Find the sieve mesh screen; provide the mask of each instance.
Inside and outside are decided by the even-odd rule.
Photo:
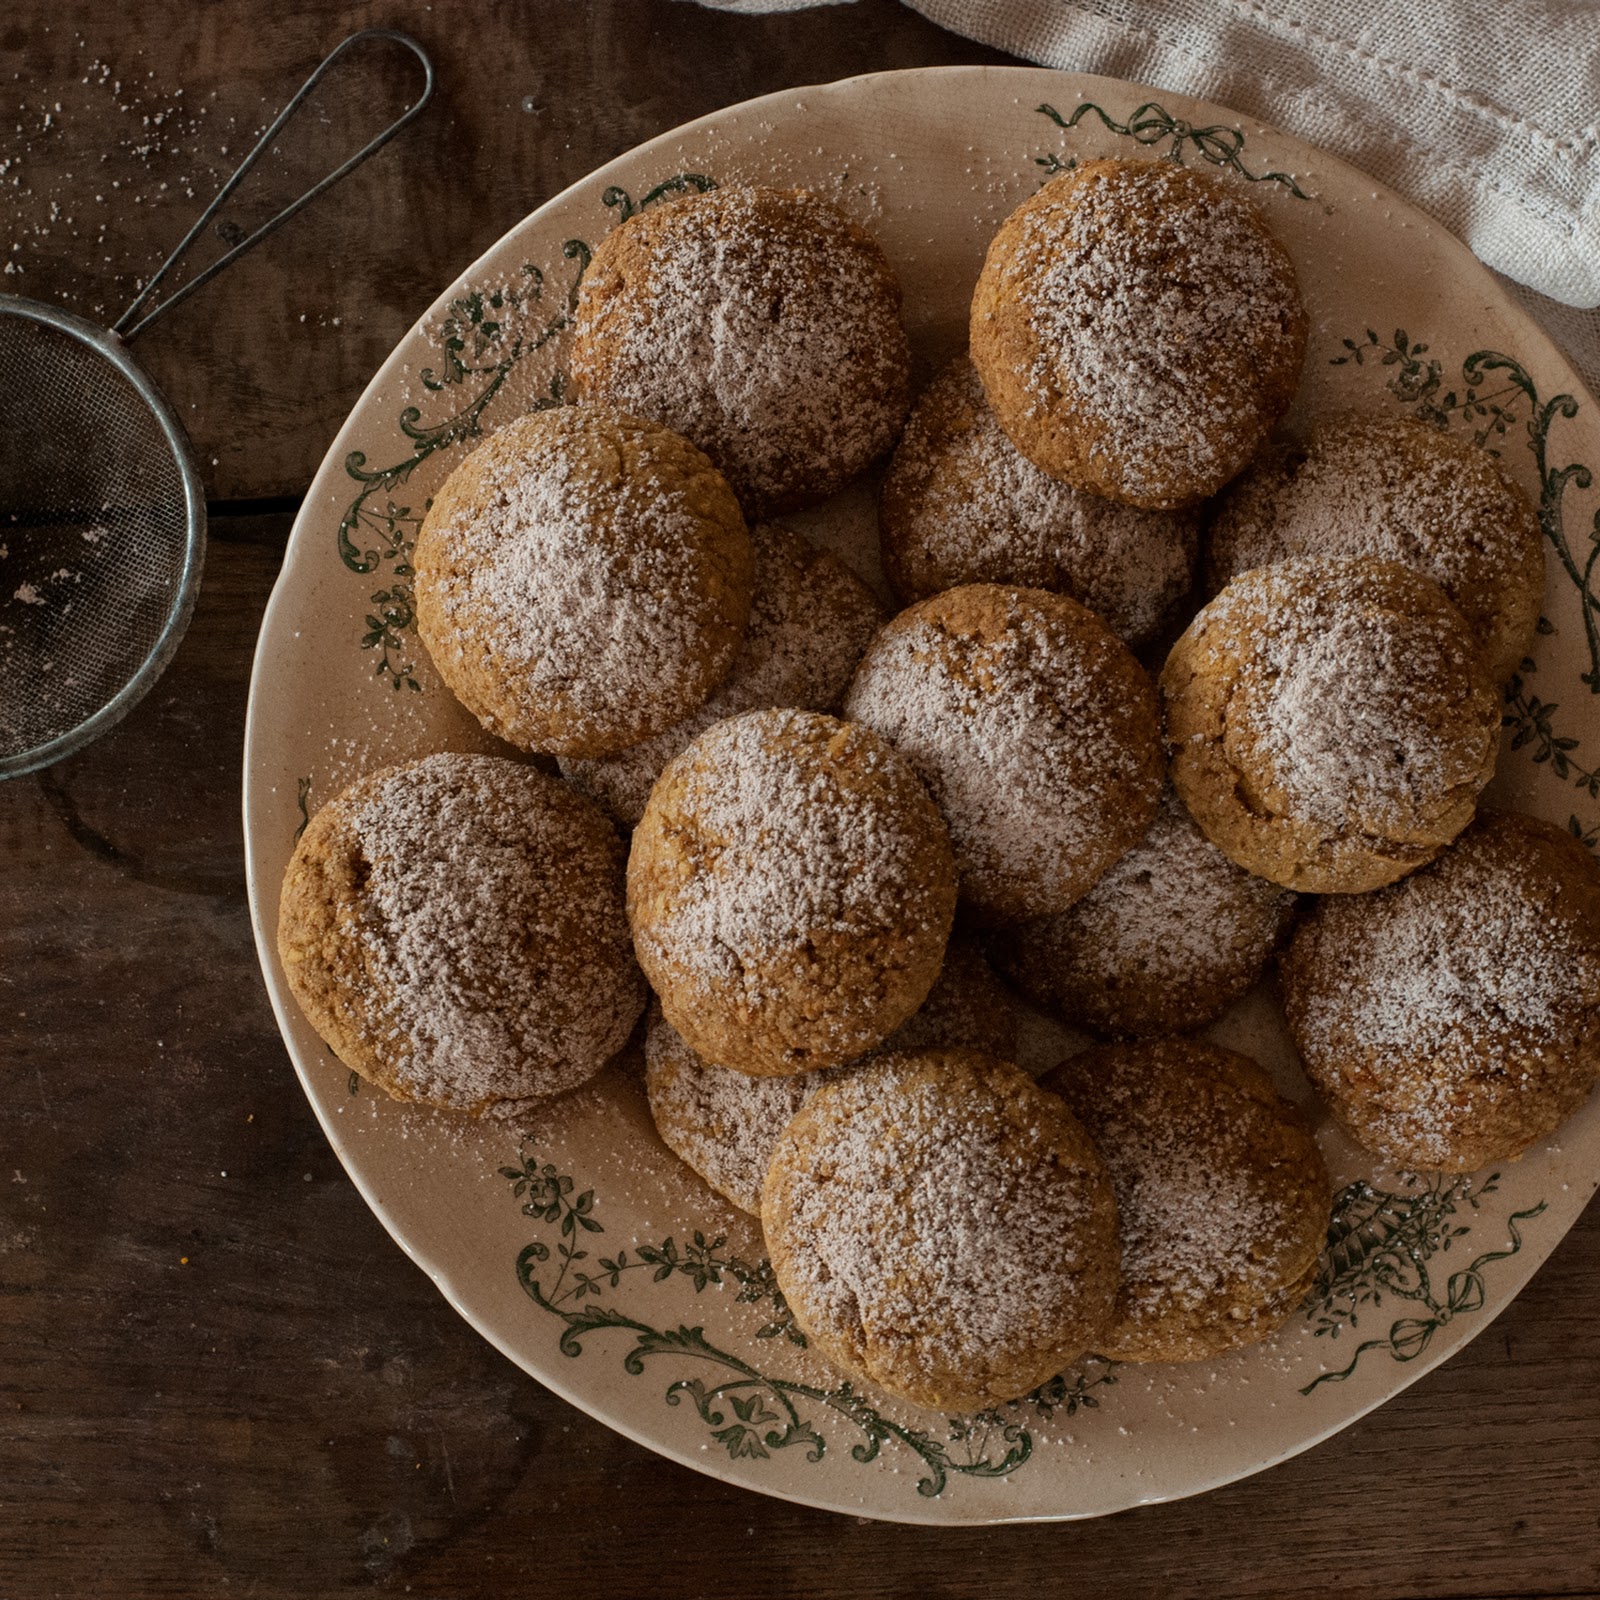
[[[175,615],[184,604],[190,535],[184,476],[168,432],[148,400],[110,357],[68,329],[8,310],[0,311],[0,766],[66,736],[122,694],[162,648]]]

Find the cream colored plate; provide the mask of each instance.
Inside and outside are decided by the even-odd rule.
[[[766,98],[710,116],[621,157],[527,217],[449,289],[393,353],[356,407],[310,488],[261,631],[247,718],[245,810],[250,895],[265,978],[292,1058],[332,1145],[379,1218],[465,1318],[528,1372],[602,1421],[671,1458],[762,1492],[878,1518],[939,1522],[1082,1517],[1195,1492],[1259,1470],[1329,1435],[1398,1391],[1486,1326],[1574,1221],[1600,1174],[1600,1103],[1523,1161],[1466,1180],[1416,1179],[1377,1169],[1324,1126],[1320,1133],[1344,1191],[1323,1282],[1314,1301],[1269,1345],[1194,1368],[1087,1365],[1034,1399],[973,1420],[921,1412],[849,1385],[789,1338],[754,1225],[719,1202],[658,1144],[627,1066],[549,1110],[525,1136],[397,1106],[350,1082],[288,996],[273,945],[279,882],[303,818],[361,772],[430,750],[492,747],[438,683],[410,624],[408,550],[429,495],[478,434],[559,393],[568,306],[589,249],[631,210],[705,179],[808,186],[835,200],[874,232],[898,267],[921,377],[963,344],[967,300],[987,241],[1005,214],[1060,163],[1108,154],[1209,165],[1249,191],[1294,255],[1313,321],[1298,421],[1342,405],[1431,417],[1485,438],[1543,507],[1550,548],[1546,633],[1512,693],[1496,796],[1593,837],[1600,820],[1600,645],[1594,576],[1596,495],[1579,464],[1600,465],[1600,420],[1567,363],[1457,240],[1353,169],[1221,108],[1105,79],[1014,68],[954,68],[881,75]],[[871,493],[860,487],[799,522],[874,575]],[[1256,994],[1215,1032],[1268,1060],[1291,1093],[1306,1099],[1270,1002]]]

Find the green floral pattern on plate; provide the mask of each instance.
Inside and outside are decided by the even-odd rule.
[[[1362,1313],[1399,1301],[1410,1313],[1394,1321],[1385,1335],[1360,1342],[1344,1369],[1322,1373],[1299,1391],[1306,1396],[1323,1384],[1348,1380],[1367,1351],[1386,1350],[1398,1362],[1414,1361],[1426,1351],[1435,1334],[1456,1317],[1481,1310],[1486,1301],[1485,1267],[1516,1255],[1523,1248],[1519,1224],[1539,1217],[1547,1207],[1544,1201],[1512,1214],[1506,1223],[1510,1244],[1484,1253],[1450,1276],[1440,1292],[1429,1270],[1435,1256],[1446,1253],[1470,1232],[1470,1224],[1458,1220],[1464,1209],[1476,1213],[1483,1198],[1497,1191],[1500,1175],[1496,1172],[1485,1178],[1406,1175],[1399,1190],[1381,1190],[1362,1179],[1347,1186],[1337,1199],[1319,1276],[1305,1310],[1317,1336],[1337,1340],[1343,1331],[1358,1329]]]
[[[626,1373],[642,1377],[649,1359],[666,1356],[680,1372],[685,1362],[710,1369],[709,1378],[695,1374],[673,1378],[663,1393],[668,1406],[689,1399],[714,1440],[734,1459],[766,1457],[798,1446],[811,1463],[823,1460],[829,1445],[822,1426],[830,1416],[848,1426],[855,1438],[848,1455],[859,1464],[871,1463],[888,1446],[907,1450],[920,1464],[917,1492],[927,1498],[941,1494],[953,1476],[996,1478],[1011,1474],[1031,1459],[1035,1442],[1024,1420],[1031,1411],[1044,1419],[1099,1407],[1099,1390],[1116,1384],[1112,1364],[1092,1359],[1081,1371],[1056,1377],[1019,1403],[944,1420],[943,1434],[889,1418],[847,1379],[828,1387],[767,1371],[708,1340],[702,1325],[659,1328],[605,1297],[633,1273],[655,1282],[686,1280],[696,1295],[729,1282],[739,1285],[735,1304],[770,1304],[769,1320],[753,1334],[757,1340],[781,1340],[806,1347],[766,1259],[751,1263],[726,1252],[726,1238],[693,1231],[692,1242],[680,1247],[673,1237],[596,1257],[587,1246],[604,1230],[593,1189],[577,1192],[572,1176],[524,1151],[517,1165],[499,1168],[526,1216],[556,1230],[552,1239],[537,1238],[524,1246],[516,1259],[517,1282],[536,1306],[563,1322],[558,1348],[569,1358],[584,1355],[584,1339],[613,1330],[633,1335],[621,1362]],[[552,1263],[556,1277],[544,1287]]]

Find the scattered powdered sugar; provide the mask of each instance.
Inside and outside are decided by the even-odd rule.
[[[941,895],[928,880],[929,844],[922,833],[928,803],[900,759],[871,733],[814,713],[771,709],[715,723],[680,758],[682,777],[669,829],[690,830],[698,869],[680,881],[659,918],[635,929],[640,944],[681,972],[701,975],[708,985],[741,982],[747,1005],[761,1006],[761,964],[786,955],[829,933],[883,935],[937,921]]]
[[[606,738],[645,719],[639,708],[648,707],[657,728],[703,698],[714,629],[724,620],[706,582],[719,529],[709,523],[689,483],[654,460],[662,438],[652,426],[565,407],[510,425],[471,458],[481,475],[469,499],[424,532],[435,548],[418,555],[426,589],[444,624],[444,649],[473,666],[492,658],[495,680],[523,707],[559,706],[571,736]],[[429,565],[445,570],[430,582]]]
[[[638,822],[653,785],[668,761],[713,723],[748,710],[781,706],[831,712],[842,699],[856,665],[883,619],[883,610],[869,590],[839,561],[779,524],[763,524],[752,531],[756,562],[755,594],[745,638],[728,679],[695,711],[671,728],[612,757],[598,760],[561,759],[562,775],[601,802],[627,827]]]
[[[1032,205],[1024,215],[1020,244],[1001,280],[1027,310],[1042,350],[1024,382],[1042,412],[1064,401],[1107,431],[1132,489],[1161,491],[1175,477],[1214,479],[1224,449],[1235,449],[1233,414],[1248,414],[1256,400],[1260,329],[1289,329],[1301,316],[1292,273],[1250,206],[1215,183],[1200,182],[1185,169],[1155,162],[1094,173],[1077,183],[1068,202]]]
[[[1116,633],[1137,649],[1160,631],[1192,583],[1198,528],[1193,514],[1145,510],[1076,489],[1045,474],[1016,450],[987,403],[976,370],[964,355],[947,367],[920,399],[893,459],[885,484],[883,530],[898,589],[909,602],[967,582],[1005,583],[1063,591],[1102,616]]]
[[[1040,915],[1070,904],[1133,842],[1153,811],[1160,768],[1153,696],[1135,662],[1100,624],[1080,610],[1070,619],[1056,610],[1074,602],[1038,592],[973,586],[920,603],[891,623],[869,649],[846,701],[847,715],[880,731],[917,768],[950,828],[965,897],[981,907]]]
[[[222,116],[216,89],[201,97],[158,83],[155,69],[121,68],[94,56],[73,80],[58,76],[48,87],[15,74],[0,107],[8,126],[7,151],[0,159],[0,186],[6,190],[8,237],[0,240],[1,276],[27,280],[6,289],[70,301],[75,311],[108,320],[122,310],[133,289],[160,258],[147,259],[128,240],[138,237],[132,206],[157,207],[181,196],[189,201],[214,189],[263,124],[246,134],[234,116]],[[80,34],[72,40],[77,61],[89,54],[88,43]],[[77,281],[60,269],[67,260],[78,264]],[[85,292],[93,290],[104,298],[84,304]]]
[[[442,754],[400,767],[357,786],[344,824],[365,869],[355,919],[373,1000],[388,1019],[396,1076],[420,1097],[441,1105],[471,1108],[550,1095],[586,1080],[624,1045],[643,1004],[645,988],[631,958],[622,894],[620,845],[597,814],[555,779],[534,769],[496,758]]]
[[[583,283],[577,315],[572,371],[584,395],[660,421],[693,440],[719,465],[751,518],[815,502],[845,483],[892,444],[908,406],[908,346],[899,319],[899,292],[881,251],[835,208],[806,192],[730,187],[664,204],[642,213],[603,243]]]
[[[976,1388],[1026,1371],[1030,1359],[1070,1358],[1075,1334],[1084,1346],[1101,1332],[1099,1291],[1114,1283],[1115,1249],[1101,1175],[1088,1150],[1061,1142],[1061,1123],[1036,1111],[1027,1093],[1006,1101],[984,1068],[934,1072],[915,1056],[900,1056],[829,1086],[779,1143],[767,1222],[779,1284],[807,1325],[852,1350],[878,1382]]]

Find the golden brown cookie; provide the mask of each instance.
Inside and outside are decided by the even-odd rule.
[[[668,764],[633,835],[628,865],[628,907],[637,955],[669,1021],[697,1053],[715,1064],[755,1073],[791,1073],[844,1064],[878,1045],[923,1003],[939,971],[954,914],[955,875],[946,829],[910,765],[873,731],[809,711],[755,711],[714,724]]]
[[[1308,1076],[1358,1143],[1400,1165],[1463,1172],[1519,1156],[1583,1103],[1600,1074],[1600,869],[1581,843],[1557,826],[1514,813],[1485,812],[1437,861],[1375,895],[1319,901],[1297,931],[1281,963],[1286,1013]]]
[[[1140,1362],[1198,1361],[1265,1339],[1296,1311],[1314,1282],[1330,1218],[1332,1185],[1314,1138],[1298,1109],[1278,1095],[1268,1075],[1249,1057],[1195,1040],[1171,1039],[1095,1048],[1071,1058],[1040,1080],[1062,1095],[1089,1132],[1112,1177],[1120,1225],[1121,1277],[1113,1326],[1097,1348],[1110,1359]]]
[[[777,1282],[810,1344],[830,1361],[900,1397],[925,1406],[974,1409],[1018,1398],[1102,1341],[1112,1309],[1119,1269],[1115,1203],[1105,1166],[1067,1106],[1010,1064],[971,1051],[897,1053],[816,1091],[780,1136],[762,1192],[762,1221]]]
[[[1404,417],[1344,415],[1321,422],[1305,444],[1279,446],[1234,482],[1211,513],[1207,542],[1207,579],[1211,594],[1246,570],[1298,556],[1370,556],[1409,564],[1433,579],[1460,610],[1484,652],[1494,682],[1506,681],[1532,645],[1544,590],[1544,554],[1538,518],[1526,496],[1491,453],[1431,426]]]
[[[752,521],[819,502],[840,488],[892,445],[909,405],[909,348],[899,316],[901,293],[890,264],[872,238],[827,201],[801,190],[730,186],[646,207],[605,237],[585,273],[577,310],[570,371],[579,395],[659,420],[695,441],[724,472]]]
[[[363,777],[318,811],[301,836],[284,880],[277,945],[287,980],[308,1019],[345,1064],[393,1096],[457,1110],[511,1112],[587,1080],[624,1046],[646,1000],[645,986],[631,953],[623,896],[623,845],[599,808],[552,776],[524,764],[486,756],[436,754]]]
[[[835,1074],[852,1072],[855,1066],[783,1075],[757,1075],[707,1063],[664,1018],[658,1005],[651,1005],[646,1036],[646,1085],[651,1116],[662,1141],[711,1188],[741,1209],[759,1216],[761,1188],[774,1146],[789,1121],[817,1088]]]
[[[755,591],[748,629],[730,675],[699,708],[671,728],[612,757],[592,762],[563,757],[560,768],[569,781],[602,803],[617,820],[630,828],[638,822],[650,791],[666,762],[713,722],[752,709],[779,707],[836,711],[864,649],[884,619],[884,610],[870,590],[839,559],[779,524],[763,524],[751,531],[755,555]]]
[[[646,1036],[646,1084],[652,1117],[664,1142],[711,1187],[740,1208],[759,1216],[761,1190],[773,1148],[790,1119],[817,1087],[876,1058],[876,1054],[842,1067],[787,1076],[755,1075],[705,1063],[653,1006]],[[982,1049],[1008,1060],[1016,1047],[1019,1020],[1014,1006],[980,954],[967,942],[952,938],[941,973],[923,1006],[886,1041],[880,1053],[927,1048]]]
[[[1002,929],[990,940],[990,953],[1000,967],[1034,1002],[1060,1013],[1064,1020],[1116,1038],[1189,1032],[1209,1024],[1256,983],[1288,926],[1296,896],[1238,867],[1208,841],[1170,788],[1148,832],[1073,906],[1059,915]]]
[[[992,922],[1050,915],[1074,903],[1144,833],[1158,804],[1163,768],[1155,692],[1141,667],[1100,618],[1064,595],[991,585],[968,585],[918,603],[891,620],[868,649],[846,699],[846,715],[881,732],[921,774],[949,826],[965,900],[980,918]]]
[[[948,366],[918,399],[885,478],[879,503],[884,571],[901,601],[908,604],[965,583],[1001,583],[1067,594],[1095,612],[1135,651],[1150,643],[1171,624],[1192,583],[1198,544],[1198,518],[1192,513],[1148,511],[1079,490],[1048,476],[1019,454],[995,419],[972,364],[964,355]]]
[[[1301,558],[1243,574],[1202,610],[1173,649],[1161,677],[1173,785],[1206,836],[1237,864],[1286,887],[1317,893],[1362,892],[1392,881],[1434,857],[1471,819],[1478,794],[1493,773],[1500,719],[1498,700],[1464,619],[1433,582],[1408,566],[1361,557],[1332,560]]]
[[[488,730],[525,749],[586,758],[606,756],[670,727],[698,706],[731,670],[750,612],[755,559],[738,505],[723,478],[694,446],[658,424],[598,406],[553,408],[519,419],[495,433],[456,468],[435,497],[416,542],[417,628],[446,684]]]
[[[1256,207],[1221,177],[1160,161],[1092,160],[1051,180],[1013,212],[991,242],[971,305],[971,355],[998,420],[1019,451],[1049,476],[1137,506],[1170,508],[1194,505],[1220,488],[1253,458],[1296,393],[1308,328],[1292,262]]]

